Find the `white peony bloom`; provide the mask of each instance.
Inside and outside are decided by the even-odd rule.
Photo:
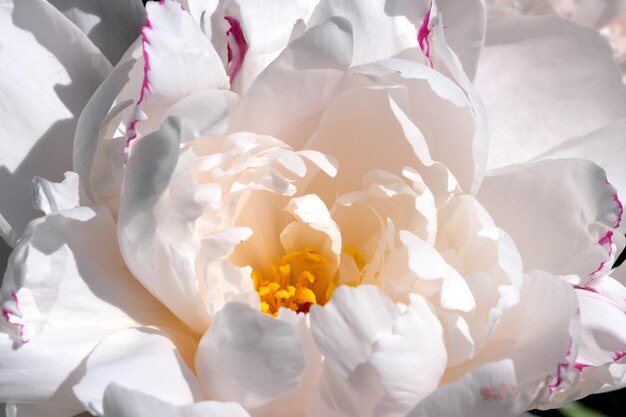
[[[608,46],[598,32],[558,17],[532,16],[503,4],[486,6],[482,0],[388,0],[164,1],[148,3],[144,18],[140,3],[113,1],[109,9],[94,1],[0,0],[0,54],[6,55],[0,92],[6,112],[0,118],[3,165],[0,234],[12,249],[0,293],[0,401],[7,402],[7,415],[69,417],[82,413],[105,417],[241,416],[304,417],[419,416],[516,417],[529,409],[558,407],[573,399],[626,385],[626,277],[611,267],[624,246],[621,203],[616,190],[626,190],[626,178],[618,168],[626,92]],[[24,207],[32,176],[33,199],[38,216]]]

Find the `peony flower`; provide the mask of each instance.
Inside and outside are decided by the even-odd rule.
[[[490,16],[481,1],[286,1],[282,2],[167,0],[147,4],[145,17],[119,2],[106,11],[26,0],[8,3],[1,13],[9,57],[18,62],[0,82],[0,92],[15,103],[0,124],[12,164],[35,142],[6,191],[21,197],[5,203],[0,231],[12,250],[1,289],[0,394],[10,416],[72,416],[83,412],[105,417],[182,416],[517,416],[529,409],[556,407],[583,396],[625,386],[626,310],[623,272],[611,268],[624,246],[621,203],[616,192],[626,187],[615,160],[626,91],[605,40],[597,32],[558,17]],[[33,205],[43,218],[24,210],[20,181],[47,165],[53,173],[67,168],[63,181],[34,177]],[[74,136],[72,152],[62,145],[39,167],[42,143]],[[97,37],[93,15],[107,28],[119,27],[122,15],[130,32]],[[41,91],[40,98],[16,87],[21,70]],[[49,37],[37,33],[42,22],[55,23]],[[576,143],[594,160],[574,159]],[[132,27],[143,27],[135,41]]]

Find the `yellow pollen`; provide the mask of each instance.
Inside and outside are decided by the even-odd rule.
[[[350,245],[347,245],[343,247],[342,251],[347,254],[351,256],[354,260],[358,270],[362,271],[366,263],[361,254],[359,250],[359,249],[354,246]]]
[[[334,291],[339,285],[338,273],[331,277],[326,269],[327,260],[321,253],[310,248],[306,247],[301,251],[289,252],[282,257],[279,265],[270,265],[269,274],[263,275],[259,270],[253,270],[251,276],[261,301],[261,312],[275,317],[281,307],[289,308],[294,311],[308,313],[310,306],[315,304],[324,305],[329,301]],[[362,271],[366,263],[358,248],[347,244],[342,250],[353,258],[359,271]],[[347,284],[355,286],[359,284],[362,277],[355,277],[354,281]]]
[[[272,316],[276,316],[280,307],[285,307],[295,311],[307,313],[311,305],[316,304],[324,305],[328,301],[337,285],[338,276],[329,276],[325,268],[328,262],[321,253],[310,248],[306,247],[301,251],[289,252],[282,257],[279,265],[270,265],[270,273],[267,277],[257,270],[253,270],[251,276],[261,300],[261,311]]]

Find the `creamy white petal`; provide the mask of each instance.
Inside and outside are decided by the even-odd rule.
[[[64,180],[60,183],[54,183],[38,177],[33,178],[33,186],[34,190],[33,201],[34,206],[46,214],[59,211],[72,209],[80,206],[80,180],[77,174],[73,172],[66,172]]]
[[[145,394],[135,390],[125,388],[112,382],[106,390],[104,398],[104,416],[107,417],[249,417],[249,415],[239,404],[233,403],[222,403],[214,401],[207,401],[185,406],[176,406],[153,396]]]
[[[443,341],[442,328],[431,307],[421,296],[411,296],[410,303],[402,312],[377,288],[366,284],[356,288],[340,287],[336,290],[330,302],[323,307],[314,306],[311,311],[311,328],[316,341],[326,360],[321,376],[321,382],[312,405],[313,415],[350,415],[403,416],[423,398],[436,388],[445,369],[447,357]]]
[[[128,162],[121,198],[118,226],[120,248],[128,267],[142,284],[177,316],[197,332],[203,333],[209,323],[209,317],[201,295],[195,269],[195,260],[200,244],[199,239],[191,234],[189,223],[201,216],[201,208],[193,194],[194,180],[189,175],[178,190],[178,195],[170,196],[173,191],[169,183],[176,179],[175,174],[179,160],[181,125],[176,119],[168,119],[159,130],[138,141]]]
[[[139,37],[141,28],[145,20],[145,12],[141,0],[110,0],[105,3],[98,0],[48,0],[85,34],[94,43],[113,65],[117,63],[129,46]]]
[[[229,0],[224,2],[224,15],[234,19],[240,25],[247,48],[241,67],[234,78],[231,76],[232,89],[239,92],[245,92],[250,85],[269,64],[279,55],[293,37],[297,24],[302,24],[308,20],[316,5],[317,0],[282,0],[260,3],[253,0]]]
[[[460,380],[473,369],[485,364],[505,359],[512,360],[514,367],[515,382],[512,388],[523,395],[532,395],[534,399],[540,387],[543,395],[548,396],[553,393],[566,381],[568,367],[573,365],[576,354],[579,326],[578,306],[573,288],[566,282],[548,273],[538,271],[525,276],[519,303],[506,311],[494,331],[487,346],[472,360],[462,365],[448,369],[444,377],[444,384]]]
[[[138,133],[144,135],[156,129],[162,118],[162,113],[175,103],[193,92],[204,89],[228,89],[228,79],[220,59],[212,45],[188,11],[184,10],[178,2],[171,0],[160,2],[147,3],[147,22],[142,31],[142,41],[144,61],[144,78],[139,99],[135,113],[128,126],[127,141],[131,142],[136,138]]]
[[[484,0],[474,0],[464,2],[462,8],[456,0],[437,0],[436,4],[446,29],[445,33],[447,41],[451,48],[458,56],[463,66],[464,70],[471,80],[475,77],[477,67],[486,31],[487,21],[487,13]]]
[[[168,333],[150,328],[138,328],[115,333],[100,342],[90,354],[84,364],[84,376],[73,388],[73,392],[88,411],[95,415],[103,415],[103,404],[106,387],[112,383],[155,397],[174,405],[188,405],[205,399],[202,389],[193,372],[185,362],[174,341],[182,348],[193,352],[196,343],[191,337],[175,333]]]
[[[517,417],[524,411],[531,407],[532,401],[532,394],[521,392],[517,384],[516,371],[512,361],[506,359],[486,364],[471,370],[457,382],[441,387],[423,401],[406,416],[409,417],[428,417],[432,416],[445,417],[454,417],[458,416],[471,417]]]
[[[408,268],[416,280],[431,281],[437,281],[439,285],[435,292],[438,298],[437,301],[440,306],[446,309],[468,312],[472,311],[476,306],[475,299],[463,277],[449,264],[446,261],[437,250],[411,233],[403,230],[399,234],[402,243],[406,249],[407,253]],[[419,288],[419,283],[414,285]],[[424,262],[425,258],[429,261]]]
[[[61,180],[65,171],[71,170],[71,156],[72,140],[78,116],[89,98],[111,69],[109,62],[82,32],[49,3],[42,0],[3,0],[0,15],[1,60],[5,63],[0,70],[0,102],[2,106],[2,124],[0,128],[0,143],[3,151],[0,157],[0,192],[11,197],[0,200],[0,212],[20,236],[26,225],[37,213],[31,206],[30,184],[34,175],[53,180]]]
[[[107,210],[82,207],[63,211],[32,221],[11,257],[1,290],[3,315],[21,341],[26,342],[41,332],[56,327],[65,329],[96,328],[122,329],[142,323],[173,323],[172,318],[154,298],[147,293],[128,271],[117,248],[117,239],[114,222]]]
[[[606,182],[606,175],[602,169],[589,161],[572,159],[549,160],[514,166],[491,173],[483,183],[478,198],[494,219],[496,224],[511,235],[522,256],[525,271],[541,269],[557,274],[578,274],[584,283],[601,276],[609,270],[623,243],[619,233],[612,232],[620,217],[620,208],[614,200],[615,189]]]
[[[504,313],[519,301],[519,294],[522,283],[522,259],[512,239],[496,226],[486,210],[471,196],[463,195],[452,198],[447,206],[439,212],[440,226],[435,247],[443,256],[465,279],[476,301],[476,309],[471,315],[459,316],[453,313],[445,313],[451,325],[446,328],[449,339],[448,345],[450,351],[449,366],[455,366],[467,360],[487,343],[494,328]],[[463,350],[463,345],[471,342],[471,350],[467,347]]]
[[[79,175],[86,194],[93,201],[98,204],[104,204],[111,198],[117,202],[120,193],[124,161],[123,146],[117,153],[106,150],[116,147],[111,145],[118,145],[115,136],[119,136],[123,133],[117,133],[117,125],[121,124],[124,111],[130,112],[137,96],[133,100],[132,95],[123,94],[133,89],[133,74],[137,79],[144,62],[133,57],[132,50],[128,55],[124,56],[95,92],[84,108],[77,123],[73,147],[73,168]],[[140,79],[134,81],[140,84]],[[133,54],[138,55],[138,50]],[[138,84],[136,90],[140,89]]]
[[[429,3],[425,0],[415,1],[402,0],[387,2],[381,2],[374,0],[320,0],[308,23],[309,26],[318,25],[335,16],[343,18],[351,23],[354,34],[354,51],[351,61],[352,66],[370,62],[390,57],[405,49],[418,46],[416,24],[420,24],[428,10]]]
[[[597,31],[583,27],[556,17],[497,17],[489,20],[486,42],[482,53],[475,85],[485,103],[489,122],[490,143],[489,166],[494,168],[531,159],[569,138],[583,136],[625,116],[626,112],[626,89],[613,59],[610,47]]]
[[[602,167],[606,172],[608,181],[618,190],[614,198],[616,204],[620,204],[619,198],[626,198],[626,173],[623,168],[623,162],[626,158],[626,139],[623,133],[626,128],[626,119],[621,119],[584,136],[567,140],[537,157],[537,159],[558,158],[580,158],[590,160]],[[618,228],[623,234],[626,230],[626,222],[620,224]]]
[[[352,27],[348,21],[335,17],[307,31],[299,38],[293,41],[283,52],[255,81],[242,98],[241,106],[233,122],[233,130],[247,130],[270,135],[279,138],[297,150],[305,144],[318,125],[321,114],[326,105],[333,97],[335,92],[345,75],[344,71],[350,66],[353,49]],[[292,91],[299,91],[296,96]],[[282,115],[279,119],[276,114]]]
[[[263,414],[263,408],[278,398],[298,388],[307,363],[303,346],[295,326],[280,319],[276,319],[240,303],[228,303],[216,316],[211,326],[200,342],[195,361],[197,373],[208,397],[221,401],[234,401],[254,412]]]

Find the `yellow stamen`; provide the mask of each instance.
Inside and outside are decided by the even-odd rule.
[[[327,261],[322,254],[306,246],[303,251],[295,251],[285,254],[280,261],[280,265],[270,265],[268,277],[257,270],[253,270],[251,275],[256,290],[261,300],[261,312],[275,317],[282,306],[298,312],[308,312],[311,305],[317,304],[323,305],[329,301],[334,291],[339,284],[339,276],[329,276],[325,268]],[[358,249],[353,246],[345,246],[343,251],[353,257],[359,271],[365,266],[365,262]]]

